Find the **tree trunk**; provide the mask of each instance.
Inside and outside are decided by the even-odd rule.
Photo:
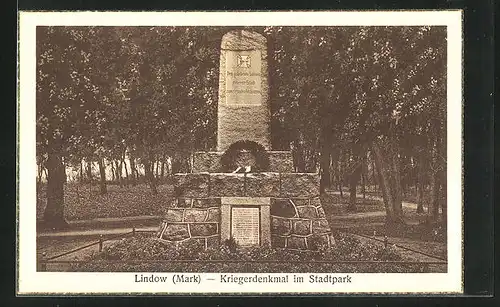
[[[37,188],[41,185],[43,173],[43,167],[41,163],[38,165],[38,169],[37,184]],[[38,192],[38,189],[37,190]]]
[[[87,179],[90,184],[92,184],[92,179],[93,181],[92,174],[92,163],[90,159],[87,159]]]
[[[370,154],[371,158],[372,170],[372,177],[371,184],[373,184],[374,188],[373,190],[376,194],[378,191],[378,182],[376,172],[375,162],[374,159],[373,154]]]
[[[342,186],[343,188],[342,172],[341,161],[342,155],[339,155],[338,170],[337,174],[338,186],[340,193],[341,198],[343,198],[343,193]]]
[[[431,175],[431,179],[430,186],[431,184],[430,198],[428,212],[428,221],[431,223],[435,223],[438,219],[439,205],[440,181],[437,172],[435,172]]]
[[[301,146],[299,141],[297,140],[296,140],[292,143],[294,143],[294,149],[293,154],[295,162],[295,164],[297,172],[305,172],[305,163],[303,154],[302,150],[302,146]]]
[[[62,174],[64,183],[67,183],[68,181],[66,170],[66,165],[64,161],[64,159],[62,159]]]
[[[324,145],[321,152],[320,167],[321,172],[320,173],[320,193],[324,193],[325,189],[331,185],[330,178],[330,165],[331,155],[328,146]]]
[[[124,167],[126,178],[126,186],[129,187],[130,180],[129,173],[125,159],[125,156],[124,158],[123,156],[122,161]]]
[[[44,221],[47,226],[54,229],[58,229],[67,228],[68,224],[64,218],[64,167],[62,161],[62,154],[56,149],[48,152],[47,171],[47,205],[44,212]]]
[[[424,199],[424,177],[423,170],[424,170],[422,161],[418,161],[417,172],[417,208],[416,212],[420,214],[425,212],[424,211],[423,207]]]
[[[83,162],[84,161],[80,160],[80,183],[83,183],[84,181],[84,175],[83,166]]]
[[[446,179],[444,175],[444,171],[441,167],[440,163],[442,146],[440,146],[439,141],[440,143],[439,136],[436,136],[436,143],[433,145],[431,166],[432,170],[430,183],[431,187],[428,213],[429,215],[429,222],[434,223],[438,221],[439,217],[439,208],[441,201],[440,202],[441,191],[442,185]]]
[[[358,163],[353,172],[350,176],[349,179],[349,204],[347,210],[351,212],[355,212],[357,210],[356,203],[357,189],[357,185],[359,181],[362,169],[362,164]]]
[[[131,153],[129,157],[130,161],[130,170],[131,168],[130,176],[132,177],[130,177],[132,185],[132,186],[136,186],[137,183],[136,180],[138,178],[136,170],[135,159],[135,158]]]
[[[121,163],[120,163],[116,160],[115,160],[116,174],[117,179],[120,187],[123,187],[122,176],[122,172]]]
[[[99,183],[100,189],[100,194],[103,195],[107,193],[106,178],[105,168],[104,159],[99,157],[98,162],[100,174],[100,179]]]
[[[382,150],[376,142],[373,146],[374,157],[375,163],[379,176],[379,183],[383,198],[386,211],[386,220],[387,224],[391,224],[399,222],[397,217],[394,212],[394,206],[393,193],[391,188],[390,179],[386,164]]]
[[[445,178],[441,180],[442,185],[441,190],[441,196],[440,198],[442,206],[442,223],[443,221],[444,225],[447,225],[447,185],[446,178]]]
[[[361,176],[362,190],[363,200],[366,200],[366,171],[365,173],[366,167],[365,168],[366,162],[366,156],[365,154],[362,161],[361,170]]]
[[[393,197],[393,201],[394,213],[399,221],[403,219],[402,202],[402,194],[401,183],[400,166],[399,159],[395,151],[391,153],[392,157],[392,171],[394,180]]]
[[[152,169],[153,166],[150,159],[145,159],[144,166],[145,172],[145,176],[148,183],[152,192],[154,195],[158,194],[158,193],[154,177]]]
[[[156,172],[155,172],[156,174],[155,179],[158,179],[160,176],[160,161],[156,161]]]
[[[110,165],[111,165],[112,181],[114,184],[116,181],[116,172],[113,161],[111,161]]]

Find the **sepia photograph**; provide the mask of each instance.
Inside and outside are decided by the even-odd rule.
[[[453,279],[453,283],[436,285],[437,292],[460,291],[462,254],[461,43],[461,11],[449,11],[459,40],[450,51],[450,25],[445,23],[386,24],[378,17],[372,26],[365,22],[338,24],[312,22],[323,15],[308,14],[310,24],[273,22],[271,12],[258,22],[219,24],[212,17],[199,24],[191,22],[203,13],[166,18],[164,23],[127,24],[127,16],[120,16],[121,24],[79,22],[29,23],[32,36],[19,40],[30,40],[29,98],[23,98],[23,50],[20,56],[20,153],[27,155],[19,173],[19,270],[54,280],[82,275],[93,290],[101,284],[105,292],[144,292],[143,284],[163,288],[162,292],[289,292],[357,292],[371,292],[363,280],[384,275],[393,280],[384,284],[394,291],[412,292],[412,281],[424,284],[440,276]],[[115,291],[88,272],[126,281],[130,284]],[[30,280],[29,292],[59,292]],[[219,13],[250,20],[256,13]]]

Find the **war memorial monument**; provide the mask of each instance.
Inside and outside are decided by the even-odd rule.
[[[220,55],[217,144],[216,151],[193,153],[192,173],[178,173],[173,175],[175,199],[169,206],[157,234],[157,241],[176,245],[196,240],[208,248],[222,244],[227,240],[233,240],[240,246],[264,246],[300,250],[312,250],[333,245],[333,236],[319,198],[319,173],[295,173],[291,151],[273,151],[270,140],[271,103],[269,93],[267,41],[265,37],[257,33],[244,30],[236,30],[226,33],[222,38]]]

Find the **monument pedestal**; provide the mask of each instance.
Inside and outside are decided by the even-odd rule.
[[[158,240],[167,243],[179,243],[196,240],[208,247],[213,246],[232,238],[241,246],[259,246],[270,245],[277,248],[300,249],[316,249],[322,246],[331,246],[333,242],[331,231],[319,198],[319,173],[284,173],[272,172],[235,174],[229,173],[205,173],[193,173],[175,174],[173,178],[176,200],[168,210],[158,234]]]
[[[221,240],[224,241],[233,238],[239,246],[251,246],[253,245],[266,246],[271,246],[270,223],[270,213],[271,199],[268,197],[221,197]]]

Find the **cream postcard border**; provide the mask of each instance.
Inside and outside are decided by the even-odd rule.
[[[17,292],[21,295],[38,294],[146,293],[154,294],[203,293],[414,293],[462,293],[463,260],[462,253],[463,234],[462,217],[463,213],[462,186],[462,12],[458,10],[444,11],[383,11],[361,12],[19,12],[18,87],[18,168],[17,172],[18,190]],[[447,64],[447,147],[448,253],[448,272],[407,274],[387,273],[352,274],[352,284],[307,284],[307,274],[294,274],[304,276],[305,283],[269,284],[248,283],[243,285],[220,282],[220,273],[203,273],[201,284],[172,284],[172,273],[158,273],[159,276],[169,276],[169,283],[134,283],[134,273],[83,273],[61,272],[36,272],[36,136],[35,132],[36,114],[36,75],[35,32],[36,26],[61,25],[141,26],[226,26],[230,25],[267,26],[369,26],[373,25],[388,26],[418,25],[447,26],[448,32],[447,45],[448,49]],[[255,275],[251,274],[238,274],[238,276]],[[206,278],[216,278],[207,282]]]

